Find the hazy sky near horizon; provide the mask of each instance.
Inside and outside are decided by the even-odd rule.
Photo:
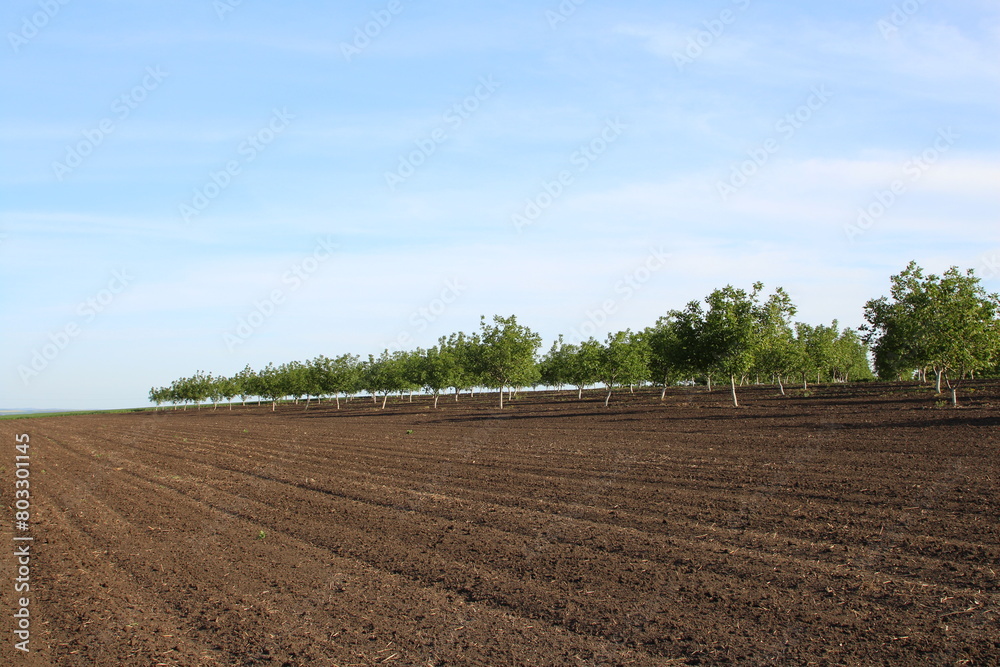
[[[4,104],[0,108],[0,274],[3,314],[0,408],[107,408],[146,405],[148,389],[197,370],[226,374],[268,363],[432,345],[440,335],[477,329],[480,315],[513,314],[551,341],[649,326],[661,315],[724,285],[785,287],[799,308],[796,320],[858,326],[865,300],[887,293],[889,278],[913,259],[935,274],[953,265],[976,269],[991,292],[1000,290],[1000,5],[982,0],[798,3],[761,0],[477,3],[439,0],[344,3],[213,0],[143,1],[11,0],[2,7]]]

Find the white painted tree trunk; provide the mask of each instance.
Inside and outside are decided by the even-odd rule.
[[[739,407],[736,391],[736,383],[735,376],[731,374],[731,384],[732,396],[734,407]]]

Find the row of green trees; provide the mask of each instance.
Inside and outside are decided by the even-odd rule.
[[[454,388],[456,400],[461,391],[474,391],[477,386],[499,389],[502,409],[504,389],[512,393],[515,388],[537,385],[539,377],[535,356],[541,342],[540,336],[516,322],[516,317],[504,318],[497,316],[490,325],[483,317],[480,332],[470,336],[459,333],[440,339],[438,345],[428,350],[390,352],[386,350],[378,358],[370,354],[367,360],[350,354],[332,358],[321,356],[306,362],[291,362],[279,365],[270,364],[256,373],[249,366],[233,377],[214,377],[201,371],[191,377],[178,379],[166,387],[155,387],[150,390],[150,400],[157,405],[165,403],[194,403],[232,401],[238,396],[245,402],[251,396],[271,401],[273,410],[279,400],[290,398],[297,401],[305,397],[307,408],[312,398],[333,397],[339,409],[341,396],[350,397],[365,391],[375,400],[381,395],[383,409],[391,394],[424,390],[433,394],[436,408],[441,394]]]
[[[214,377],[203,372],[174,381],[170,386],[150,389],[150,398],[155,404],[217,402],[258,397],[273,403],[288,397],[295,400],[332,397],[340,408],[340,398],[366,392],[384,408],[390,394],[425,391],[433,395],[435,408],[442,393],[453,389],[457,401],[460,393],[482,387],[498,391],[502,410],[505,389],[510,396],[516,388],[541,385],[553,387],[575,386],[581,399],[584,388],[602,384],[606,390],[605,406],[617,388],[651,383],[665,387],[684,381],[704,380],[711,390],[713,377],[729,378],[734,405],[738,405],[736,384],[764,379],[776,382],[784,394],[783,378],[800,377],[804,385],[814,376],[817,381],[871,378],[865,345],[853,330],[840,331],[836,321],[830,326],[791,324],[795,309],[788,295],[779,287],[767,301],[760,302],[761,283],[748,292],[730,287],[714,291],[706,300],[708,308],[693,300],[683,311],[672,311],[653,326],[638,332],[627,330],[609,334],[602,343],[592,338],[574,345],[560,337],[545,356],[538,358],[541,337],[512,317],[482,318],[479,331],[471,336],[461,332],[440,339],[433,348],[371,355],[365,360],[351,354],[269,366],[256,373],[249,366],[233,377]]]
[[[738,406],[737,386],[747,381],[773,380],[784,394],[784,381],[797,377],[806,389],[809,382],[862,380],[873,378],[869,360],[869,346],[881,379],[924,377],[929,369],[936,374],[938,394],[943,380],[951,390],[953,404],[957,404],[957,389],[964,378],[997,367],[1000,356],[1000,297],[986,292],[971,270],[962,273],[954,266],[941,276],[927,275],[913,261],[901,274],[891,277],[891,296],[870,300],[865,307],[866,324],[858,332],[833,324],[814,326],[792,320],[797,311],[787,293],[780,287],[765,299],[759,282],[749,291],[728,286],[670,312],[645,330],[612,332],[603,342],[593,339],[569,344],[560,336],[546,355],[539,358],[540,336],[511,317],[481,318],[479,331],[471,335],[460,332],[441,338],[433,348],[371,355],[365,360],[352,354],[268,366],[256,372],[248,366],[233,377],[216,377],[202,372],[149,391],[154,404],[219,402],[256,397],[275,403],[288,397],[295,400],[332,397],[340,408],[340,398],[366,392],[376,401],[381,395],[383,409],[390,394],[424,391],[433,395],[435,408],[442,393],[452,389],[455,395],[481,387],[499,391],[500,406],[517,388],[531,386],[576,387],[580,398],[585,387],[604,385],[607,406],[615,389],[649,383],[665,387],[681,382],[702,381],[711,389],[713,380],[728,380],[734,406]]]

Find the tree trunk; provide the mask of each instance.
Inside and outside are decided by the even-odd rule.
[[[736,391],[736,385],[735,376],[731,374],[731,385],[733,402],[735,407],[739,407]]]
[[[707,375],[707,382],[708,392],[712,392],[712,382],[711,375]]]
[[[438,405],[439,393],[436,392],[434,396],[434,408],[437,409]]]
[[[609,406],[609,402],[612,394],[612,390],[610,387],[605,401],[604,406],[607,407]]]
[[[582,400],[582,389],[583,389],[582,385],[580,386],[578,386],[578,400]]]
[[[501,385],[499,393],[500,408],[502,411],[503,407],[503,396],[504,390],[503,392],[503,388]]]
[[[307,397],[307,401],[304,409],[307,410],[308,410],[309,406],[310,406],[311,396],[309,397]]]
[[[957,407],[958,406],[957,397],[957,391],[962,381],[960,378],[956,383],[952,384],[951,379],[945,373],[944,375],[945,381],[949,390],[950,389],[952,406]]]
[[[780,391],[781,395],[785,396],[785,392],[780,375],[780,373],[777,377],[778,384]]]
[[[272,400],[272,412],[275,412],[276,410],[276,401]]]
[[[381,409],[385,409],[389,392],[386,392],[384,395],[382,404]]]
[[[807,378],[806,373],[803,372],[802,378],[803,380],[803,390],[806,391],[808,390]]]
[[[664,386],[661,393],[661,402],[665,400],[666,389],[667,389],[666,385],[664,385]]]
[[[943,370],[935,369],[936,377],[936,393],[939,394],[942,392],[942,380]]]

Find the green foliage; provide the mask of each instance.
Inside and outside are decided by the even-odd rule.
[[[564,339],[561,334],[548,352],[539,363],[540,380],[544,385],[560,389],[565,385],[571,383],[571,369],[574,347],[564,343]]]
[[[753,368],[754,372],[775,376],[781,385],[781,377],[796,369],[801,362],[801,351],[796,344],[791,319],[796,314],[796,309],[787,293],[780,286],[770,298],[757,311],[757,328],[758,337],[754,358]]]
[[[971,269],[963,273],[956,267],[949,268],[942,276],[928,275],[913,261],[903,271],[891,279],[890,296],[871,300],[865,305],[865,340],[872,345],[880,375],[905,373],[922,368],[932,368],[946,379],[952,391],[952,404],[957,404],[957,389],[962,379],[968,375],[993,366],[1000,352],[1000,326],[997,319],[1000,298],[997,294],[987,293]]]
[[[377,358],[369,354],[369,360],[363,364],[362,376],[365,388],[374,396],[379,394],[383,395],[382,407],[384,410],[389,395],[403,390],[406,386],[405,365],[405,353],[399,352],[391,353],[387,349]]]
[[[435,409],[437,406],[439,397],[442,392],[460,382],[458,378],[460,371],[459,360],[454,350],[446,345],[446,341],[442,339],[439,346],[432,347],[420,356],[419,377],[421,386],[435,395]]]
[[[607,335],[604,345],[599,349],[597,371],[598,377],[608,391],[604,406],[608,406],[613,388],[638,384],[648,379],[649,349],[644,340],[628,330]]]
[[[682,315],[675,310],[666,316],[659,319],[655,326],[647,328],[641,335],[648,351],[648,367],[650,379],[665,387],[676,382],[690,372],[690,361],[682,342],[679,319]]]
[[[495,316],[492,325],[487,324],[485,316],[481,318],[480,332],[474,338],[475,345],[472,355],[472,367],[478,369],[480,376],[488,387],[500,389],[500,408],[503,408],[503,388],[529,386],[538,378],[538,370],[535,363],[535,355],[541,344],[540,336],[527,327],[518,324],[514,315],[507,318]]]
[[[502,391],[535,385],[540,381],[552,387],[577,386],[581,398],[583,389],[602,381],[609,390],[650,380],[665,387],[690,376],[729,376],[737,406],[736,383],[753,374],[778,378],[799,372],[808,388],[808,379],[842,381],[871,379],[867,345],[872,343],[876,367],[881,376],[896,376],[934,367],[955,388],[962,378],[977,373],[1000,375],[1000,299],[984,291],[971,270],[963,274],[953,267],[942,276],[926,276],[913,262],[900,275],[892,277],[892,294],[866,303],[864,337],[850,329],[840,330],[836,320],[830,325],[791,324],[796,308],[780,286],[763,304],[759,298],[763,285],[756,282],[750,292],[730,286],[712,291],[703,301],[690,301],[683,310],[672,310],[641,332],[626,331],[609,334],[603,345],[592,338],[579,344],[567,344],[561,335],[541,360],[535,361],[541,338],[512,317],[481,318],[480,331],[472,336],[459,332],[443,338],[432,349],[380,354],[363,362],[356,355],[320,356],[308,362],[270,363],[258,373],[248,366],[232,377],[215,377],[201,372],[149,390],[150,402],[181,404],[255,396],[275,404],[284,397],[336,396],[338,409],[341,394],[350,396],[365,388],[374,396],[383,394],[383,409],[390,393],[422,389],[438,398],[448,387],[454,388],[456,401],[461,391],[487,386]]]
[[[569,383],[578,389],[578,397],[582,398],[582,392],[585,387],[595,384],[600,381],[601,344],[592,338],[591,338],[578,345],[566,345],[569,364],[567,378]]]

